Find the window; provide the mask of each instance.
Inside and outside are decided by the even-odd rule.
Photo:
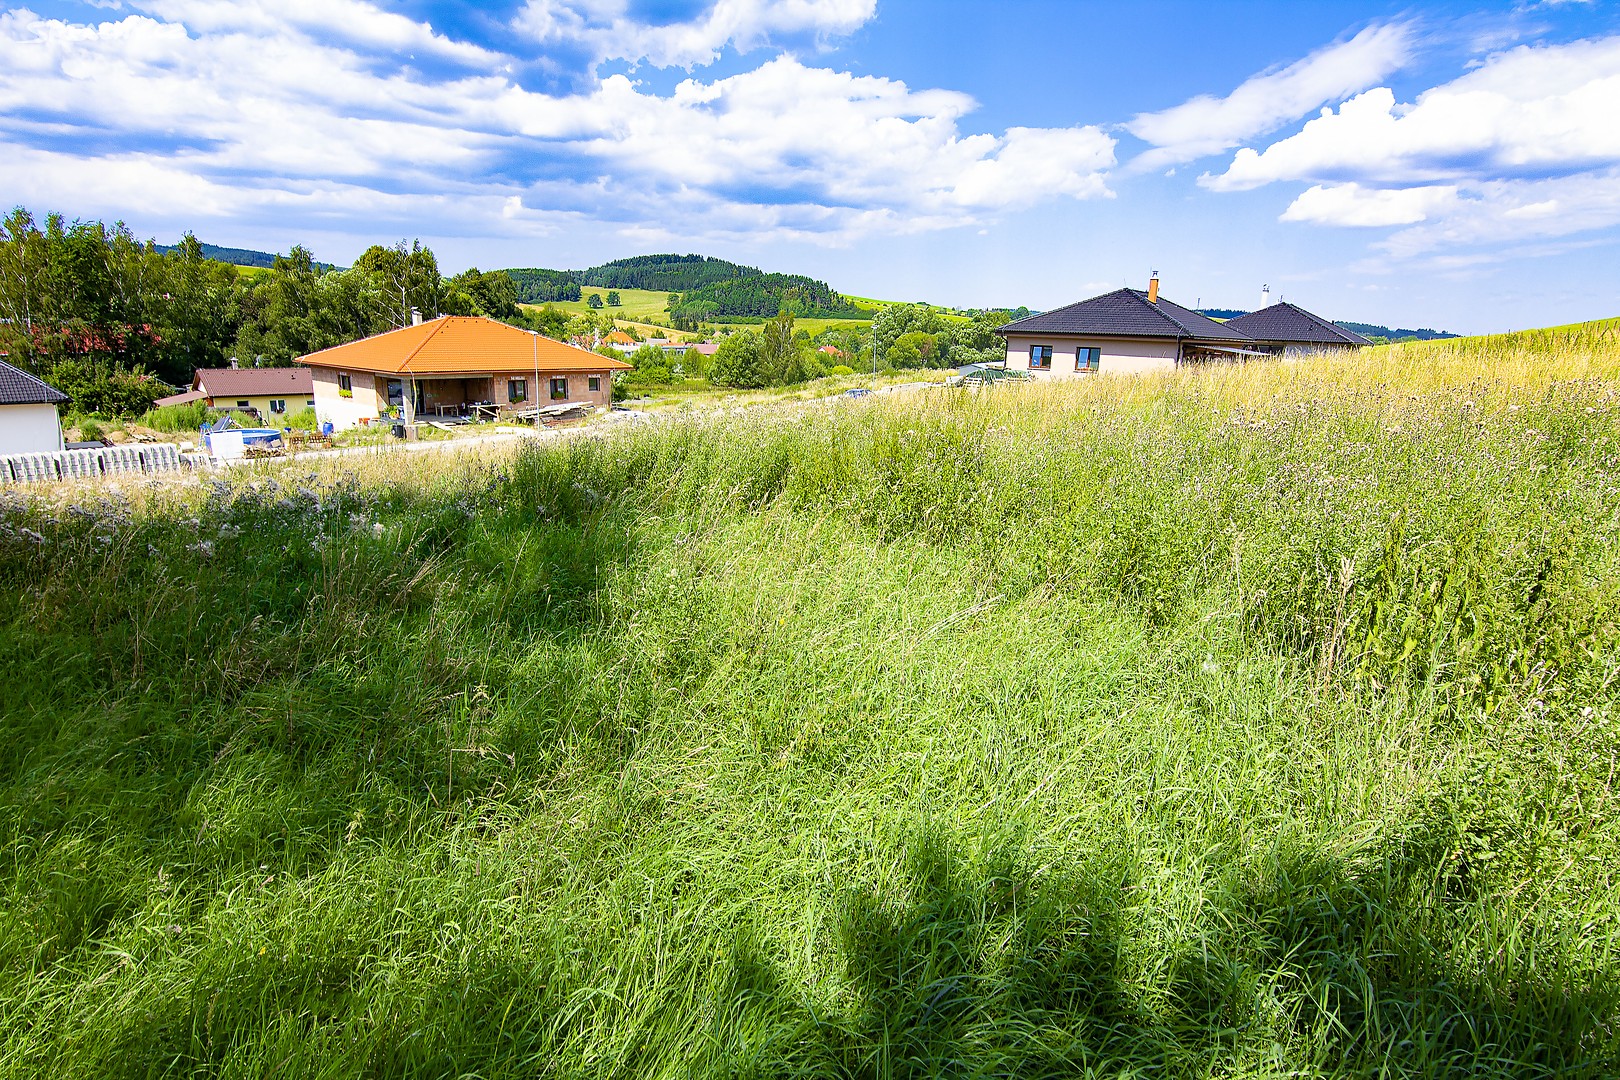
[[[306,406],[312,409],[314,408],[316,403],[314,399],[313,398],[306,400]]]
[[[1030,348],[1030,369],[1044,369],[1049,370],[1051,366],[1053,353],[1053,347],[1049,345],[1035,345]]]
[[[1075,370],[1082,372],[1094,372],[1099,370],[1101,350],[1096,347],[1081,347],[1076,349],[1076,359]]]
[[[389,404],[396,407],[402,407],[404,402],[404,381],[397,379],[391,379],[386,382],[386,393]]]
[[[554,377],[550,379],[550,396],[552,400],[566,400],[568,395],[568,387],[566,377]]]
[[[508,403],[517,403],[527,401],[527,379],[508,379]]]
[[[593,392],[600,390],[600,385],[601,377],[598,375],[590,375],[588,378],[588,389]]]
[[[244,399],[240,399],[236,401],[236,406],[239,408],[246,408],[250,407],[250,400]]]
[[[351,377],[348,373],[339,372],[337,377],[338,381],[339,393],[340,397],[352,397],[352,382]]]
[[[274,414],[282,414],[286,412],[286,401],[283,399],[272,399],[269,403],[270,412]]]

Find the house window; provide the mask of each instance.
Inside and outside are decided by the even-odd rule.
[[[527,379],[508,379],[508,403],[517,403],[527,401]]]
[[[1075,370],[1082,372],[1097,372],[1100,368],[1101,349],[1096,347],[1081,347],[1076,349],[1076,359]]]
[[[306,405],[310,408],[314,408],[316,403],[314,399],[313,398],[306,400]]]
[[[282,414],[286,412],[286,401],[283,399],[272,399],[269,403],[270,412],[274,414]]]
[[[340,396],[347,397],[352,397],[352,383],[351,376],[346,373],[340,372],[337,377],[339,392]]]
[[[250,407],[250,400],[244,399],[236,400],[236,406],[239,408],[246,408]]]
[[[598,375],[590,375],[588,378],[588,389],[593,392],[600,390],[601,377]]]
[[[1030,368],[1050,370],[1051,366],[1053,353],[1053,347],[1049,345],[1037,345],[1030,348]]]
[[[566,377],[554,377],[550,379],[550,396],[552,400],[563,400],[567,399],[568,393],[568,386]]]
[[[386,395],[390,406],[402,407],[404,402],[404,380],[391,379],[386,381]]]

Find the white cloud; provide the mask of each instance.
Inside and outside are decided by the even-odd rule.
[[[1278,182],[1312,182],[1285,212],[1282,219],[1328,225],[1406,225],[1385,244],[1390,253],[1408,256],[1441,247],[1570,234],[1617,224],[1620,178],[1620,36],[1558,45],[1519,47],[1494,55],[1476,69],[1403,104],[1385,86],[1369,90],[1306,123],[1301,131],[1262,150],[1240,149],[1223,174],[1201,176],[1200,184],[1217,191],[1247,190]]]
[[[212,34],[226,32],[276,37],[296,28],[312,38],[331,40],[402,54],[421,52],[469,64],[488,65],[496,62],[500,54],[435,33],[430,26],[359,0],[232,0],[224,4],[214,0],[128,0],[130,8],[151,14],[171,24],[183,24],[195,33]]]
[[[688,79],[667,94],[654,93],[621,74],[602,79],[583,93],[555,96],[524,89],[496,67],[437,82],[355,45],[365,34],[377,49],[396,41],[424,48],[444,40],[426,30],[408,31],[364,4],[352,4],[326,14],[359,21],[333,41],[317,42],[299,26],[279,27],[260,10],[195,16],[208,30],[142,14],[93,26],[42,18],[27,11],[0,12],[0,155],[13,155],[0,177],[11,196],[53,205],[82,196],[71,208],[125,206],[197,216],[268,215],[296,207],[303,216],[428,215],[419,230],[503,231],[513,219],[539,228],[551,214],[590,214],[628,229],[657,229],[674,220],[685,236],[796,236],[832,242],[872,232],[893,234],[975,224],[999,212],[1049,199],[1106,197],[1105,171],[1114,164],[1114,140],[1094,127],[1010,130],[1000,135],[962,130],[962,120],[977,106],[967,95],[808,66],[786,55],[722,80]]]
[[[698,19],[652,25],[630,17],[626,0],[529,0],[513,25],[543,44],[572,43],[587,49],[595,61],[619,59],[635,63],[645,61],[656,67],[691,68],[713,62],[728,44],[744,52],[770,40],[773,35],[811,35],[821,40],[853,32],[874,16],[877,0],[716,0]]]
[[[1325,103],[1340,101],[1373,85],[1403,67],[1411,57],[1414,33],[1408,24],[1379,24],[1367,27],[1352,38],[1328,46],[1287,67],[1252,77],[1223,99],[1204,94],[1164,111],[1139,115],[1124,126],[1133,135],[1155,146],[1132,163],[1133,171],[1145,171],[1226,151],[1304,116]]]
[[[1369,189],[1353,183],[1313,186],[1296,198],[1282,216],[1282,221],[1365,227],[1408,225],[1424,221],[1433,214],[1456,205],[1458,191],[1455,185],[1389,190]]]

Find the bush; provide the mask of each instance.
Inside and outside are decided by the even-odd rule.
[[[155,408],[143,414],[138,421],[141,425],[160,431],[176,433],[193,432],[212,421],[217,414],[210,410],[203,401],[193,403]]]
[[[854,369],[844,364],[839,364],[830,369],[827,373],[831,376],[839,377],[844,376],[851,376],[855,374]]]
[[[319,423],[317,415],[313,408],[306,406],[287,415],[283,426],[294,429],[308,431],[318,431]]]
[[[93,416],[86,416],[78,419],[75,425],[77,429],[80,441],[103,441],[105,437],[105,430],[99,420]]]
[[[168,388],[142,367],[125,368],[109,360],[85,357],[56,362],[43,376],[44,380],[69,397],[76,411],[115,417],[138,416],[150,410],[154,401],[168,392]]]

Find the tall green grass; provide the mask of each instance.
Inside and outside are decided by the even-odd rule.
[[[1603,358],[1529,382],[1476,380],[1473,362],[1392,382],[1398,359],[914,397],[686,423],[489,459],[385,458],[369,473],[272,471],[123,495],[68,489],[6,501],[0,527],[0,653],[9,690],[0,747],[0,1075],[919,1076],[1221,1075],[1604,1076],[1619,1064],[1615,808],[1620,403]]]

